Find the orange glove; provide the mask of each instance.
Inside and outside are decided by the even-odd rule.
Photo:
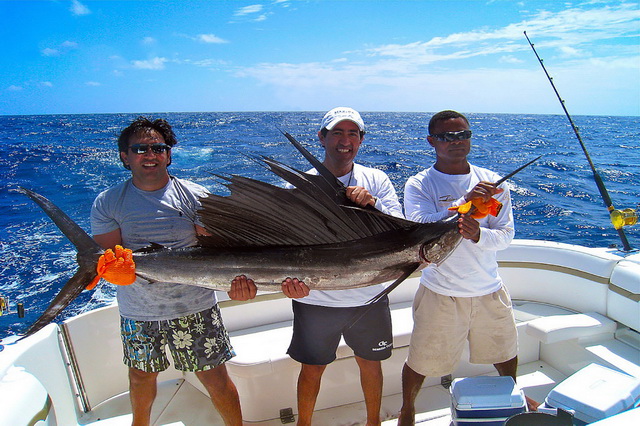
[[[123,285],[130,285],[136,280],[135,269],[135,264],[132,257],[132,250],[126,249],[119,245],[115,245],[115,255],[112,249],[108,249],[100,257],[98,261],[97,270],[98,276],[85,288],[89,290],[93,289],[101,277],[112,284]]]
[[[481,198],[477,198],[470,201],[460,206],[455,207],[451,207],[447,210],[457,210],[461,214],[465,214],[472,210],[471,217],[475,219],[480,219],[485,217],[488,215],[497,216],[502,208],[502,203],[491,197],[488,202],[485,203]]]

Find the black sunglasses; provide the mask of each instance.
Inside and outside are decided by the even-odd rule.
[[[135,144],[130,146],[129,149],[134,153],[140,155],[147,153],[150,148],[154,154],[161,154],[168,151],[172,148],[168,145],[159,143],[154,144]]]
[[[437,139],[437,140],[442,141],[450,142],[470,139],[472,135],[472,130],[461,130],[463,131],[451,132],[446,132],[437,134],[429,135],[430,136]]]

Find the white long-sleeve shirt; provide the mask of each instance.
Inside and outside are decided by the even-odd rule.
[[[480,237],[478,243],[464,239],[447,259],[439,265],[431,264],[422,271],[421,284],[439,294],[455,297],[470,297],[486,295],[496,291],[502,286],[502,280],[498,273],[496,251],[506,249],[511,242],[515,233],[510,194],[507,184],[502,184],[503,192],[494,197],[504,205],[497,217],[489,215],[479,220],[480,226]],[[448,210],[449,207],[459,206],[465,203],[464,197],[479,181],[496,182],[501,176],[486,169],[470,165],[470,173],[461,175],[451,175],[442,173],[432,167],[409,178],[405,185],[404,199],[405,215],[408,220],[420,222],[432,222],[443,219],[457,212]]]
[[[403,217],[402,208],[394,188],[389,178],[383,171],[355,164],[351,172],[338,178],[345,186],[361,186],[368,190],[370,194],[377,198],[375,208],[385,213],[398,217]],[[323,291],[319,290],[311,290],[309,295],[303,298],[296,299],[298,302],[329,307],[352,307],[365,305],[368,301],[386,288],[383,283],[360,288],[352,289]],[[316,169],[312,169],[306,173],[317,174]],[[346,257],[350,253],[345,253]]]

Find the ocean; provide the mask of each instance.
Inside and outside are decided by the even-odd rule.
[[[0,317],[0,337],[22,331],[39,316],[75,270],[75,249],[36,205],[14,188],[24,187],[45,195],[90,233],[89,216],[92,201],[99,192],[126,179],[129,175],[118,159],[116,140],[119,134],[138,114],[88,114],[81,115],[0,116],[0,258],[0,295],[8,297],[13,311],[17,302],[23,303],[26,316],[21,320],[14,312]],[[473,132],[471,162],[504,175],[539,155],[544,156],[510,180],[516,227],[516,238],[547,240],[593,247],[621,246],[617,233],[612,226],[585,156],[565,115],[468,114]],[[240,174],[279,185],[279,179],[252,160],[252,156],[269,156],[303,171],[310,167],[279,131],[288,131],[320,159],[322,154],[316,135],[323,112],[225,112],[221,113],[153,113],[145,116],[167,119],[173,126],[179,141],[173,152],[172,174],[200,183],[215,193],[229,193],[214,174]],[[640,117],[574,116],[574,121],[616,208],[637,208],[640,201]],[[357,158],[359,163],[381,169],[389,175],[401,199],[405,180],[434,162],[434,152],[425,140],[430,113],[367,112],[362,114],[368,132]],[[113,300],[115,291],[110,284],[101,284],[96,290],[83,292],[61,315],[61,319],[104,305]],[[640,225],[624,228],[631,247],[640,248]]]

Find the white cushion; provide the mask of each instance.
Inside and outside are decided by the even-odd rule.
[[[554,343],[567,340],[580,338],[609,332],[612,333],[616,331],[616,323],[610,319],[598,313],[593,312],[591,313],[585,313],[565,315],[557,315],[538,318],[527,323],[526,332],[539,340],[543,343]]]

